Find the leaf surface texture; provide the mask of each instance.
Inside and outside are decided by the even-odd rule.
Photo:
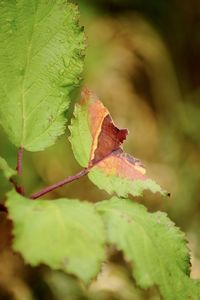
[[[132,266],[132,273],[138,285],[143,288],[146,288],[157,285],[164,300],[182,300],[191,299],[195,300],[199,299],[200,291],[200,285],[193,281],[189,277],[190,267],[188,251],[184,234],[180,231],[163,212],[150,213],[141,205],[128,200],[113,197],[111,200],[98,203],[96,207],[104,219],[107,231],[108,241],[116,246],[119,250],[123,251],[126,260],[130,262]]]
[[[0,8],[0,111],[0,121],[11,142],[30,151],[36,151],[41,150],[53,144],[56,138],[64,132],[66,120],[66,112],[70,103],[70,93],[79,83],[83,65],[83,57],[85,46],[84,36],[82,28],[78,25],[79,17],[79,13],[76,6],[67,1],[59,0],[44,1],[32,0],[19,0],[15,1],[0,1]]]
[[[14,250],[20,252],[26,262],[34,266],[43,263],[54,269],[59,269],[74,274],[87,283],[100,271],[101,264],[105,257],[105,251],[104,247],[105,241],[105,233],[102,219],[95,210],[93,205],[89,203],[76,200],[62,199],[54,200],[31,200],[23,197],[12,190],[8,195],[8,199],[6,203],[10,217],[13,222],[13,233],[14,237],[13,246]]]

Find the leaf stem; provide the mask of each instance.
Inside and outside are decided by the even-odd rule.
[[[63,186],[64,185],[81,178],[82,177],[86,175],[87,175],[90,170],[90,167],[86,168],[85,168],[78,173],[74,175],[70,176],[59,182],[45,188],[40,191],[35,193],[30,196],[30,199],[36,199],[58,188]]]
[[[17,164],[16,168],[18,175],[18,176],[22,182],[22,175],[23,167],[22,169],[23,161],[23,148],[21,145],[18,150],[17,157]],[[19,193],[23,195],[24,195],[24,188],[21,182],[21,185],[16,188]]]
[[[23,148],[20,146],[18,150],[17,157],[17,165],[16,169],[18,173],[18,176],[21,177],[22,175],[22,166],[23,152]]]
[[[22,188],[19,186],[18,185],[13,178],[10,178],[9,180],[13,185],[16,191],[20,194],[22,194]]]
[[[58,188],[63,186],[64,185],[81,178],[82,177],[88,174],[92,168],[96,166],[99,163],[114,153],[120,152],[120,154],[122,150],[119,148],[118,148],[99,160],[94,162],[92,160],[90,163],[88,167],[86,168],[85,168],[76,174],[68,177],[61,181],[43,189],[40,191],[35,193],[30,196],[30,199],[36,199]]]

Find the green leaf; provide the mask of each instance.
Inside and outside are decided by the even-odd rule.
[[[100,269],[101,264],[105,257],[105,251],[104,247],[105,239],[105,234],[102,220],[95,210],[93,205],[89,203],[76,200],[63,199],[53,200],[32,200],[24,198],[12,190],[8,195],[8,200],[5,202],[9,213],[9,217],[13,222],[13,236],[14,234],[13,249],[21,253],[26,262],[34,266],[43,263],[54,269],[59,269],[76,275],[84,281],[87,282],[97,275]]]
[[[77,103],[75,106],[74,113],[74,118],[72,118],[71,122],[71,126],[69,126],[70,132],[71,132],[71,136],[69,137],[74,155],[79,164],[83,167],[87,167],[90,159],[90,154],[92,146],[92,135],[91,135],[88,117],[89,104],[90,103],[86,102],[81,104]]]
[[[188,251],[184,235],[170,220],[165,213],[160,212],[152,213],[147,212],[144,207],[131,201],[114,197],[109,201],[103,201],[95,206],[104,219],[107,231],[108,239],[110,243],[115,245],[118,249],[123,251],[126,259],[133,264],[133,275],[138,285],[143,288],[147,288],[153,285],[158,286],[161,294],[165,300],[174,300],[199,299],[200,291],[200,286],[189,278],[190,267]]]
[[[9,179],[17,174],[17,171],[12,169],[8,164],[4,158],[0,157],[0,169],[3,173],[4,177],[9,180]]]
[[[154,193],[158,192],[162,194],[164,196],[166,196],[167,192],[160,187],[161,186],[151,179],[141,180],[131,180],[122,176],[117,176],[114,174],[107,174],[97,165],[92,169],[88,175],[89,179],[101,189],[103,189],[109,193],[110,194],[116,193],[119,197],[126,197],[130,194],[134,196],[142,196],[144,190],[149,190]]]
[[[16,1],[1,1],[0,4],[0,79],[0,121],[11,142],[30,151],[36,151],[41,150],[55,142],[56,137],[60,135],[64,132],[66,120],[66,111],[70,103],[70,93],[79,83],[81,74],[83,67],[83,59],[85,44],[83,29],[78,25],[79,17],[79,13],[75,5],[63,0],[40,1],[36,0],[20,0]]]

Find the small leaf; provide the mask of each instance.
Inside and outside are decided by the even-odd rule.
[[[167,300],[182,300],[191,299],[195,300],[199,299],[200,285],[190,279],[189,276],[190,269],[189,256],[184,234],[177,228],[174,225],[168,218],[165,213],[160,212],[152,213],[147,212],[144,207],[131,201],[114,197],[110,200],[101,202],[96,205],[97,210],[103,217],[107,231],[108,241],[116,246],[119,250],[122,250],[127,260],[132,263],[133,275],[138,285],[143,288],[147,288],[152,286],[157,285],[163,298]]]
[[[12,169],[8,164],[4,158],[0,157],[0,169],[3,173],[4,177],[9,180],[9,179],[17,174],[17,171]]]
[[[142,192],[146,189],[166,195],[166,192],[157,183],[150,179],[145,174],[146,170],[141,162],[137,159],[126,153],[124,153],[121,146],[128,133],[127,129],[118,129],[114,124],[108,111],[94,93],[86,89],[82,92],[82,99],[81,103],[76,105],[74,117],[70,127],[71,135],[70,139],[75,157],[82,167],[89,167],[90,171],[88,175],[91,181],[100,188],[105,190],[109,193],[117,193],[117,195],[127,197],[129,193],[135,196],[142,195]]]
[[[87,282],[97,275],[100,269],[100,266],[105,257],[105,252],[104,248],[105,236],[102,220],[95,210],[93,205],[89,203],[76,200],[63,199],[53,200],[32,200],[24,198],[12,190],[8,195],[8,200],[5,202],[9,213],[9,217],[13,222],[13,236],[14,234],[13,249],[21,253],[26,262],[34,266],[43,263],[54,269],[59,269],[76,275],[84,281]]]
[[[85,46],[83,29],[78,25],[79,17],[79,13],[75,5],[67,1],[59,0],[44,1],[32,0],[20,0],[16,1],[1,1],[0,4],[0,79],[1,84],[0,89],[0,122],[12,143],[19,147],[20,146],[30,151],[36,151],[41,150],[53,144],[58,136],[64,132],[66,120],[66,111],[70,103],[70,93],[79,83],[81,74],[83,67],[83,57]]]

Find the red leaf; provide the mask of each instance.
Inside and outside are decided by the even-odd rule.
[[[112,152],[118,149],[119,149],[119,147],[123,142],[126,138],[128,131],[125,129],[118,129],[113,123],[111,118],[108,114],[104,119],[101,128],[101,130],[98,137],[98,142],[97,147],[94,153],[94,157],[91,163],[95,163],[105,157]]]
[[[89,116],[90,120],[89,120],[93,141],[90,157],[89,167],[106,157],[114,151],[121,148],[120,146],[126,138],[128,131],[127,129],[120,129],[115,126],[111,117],[108,111],[98,99],[96,95],[87,89],[82,92],[82,97],[83,97],[82,101],[90,101],[89,112]]]

